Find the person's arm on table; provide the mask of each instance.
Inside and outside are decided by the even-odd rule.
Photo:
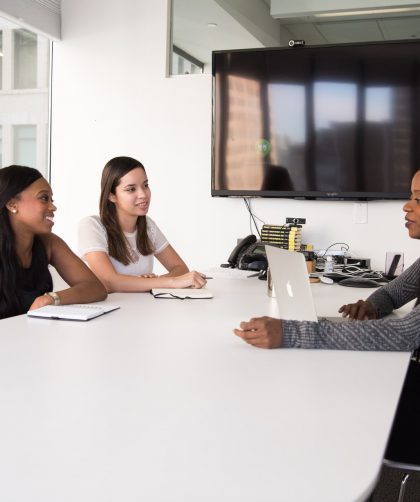
[[[155,255],[159,261],[168,271],[168,273],[161,275],[160,278],[169,277],[179,277],[178,284],[188,284],[184,286],[182,285],[172,287],[201,287],[205,285],[202,281],[204,274],[196,271],[190,271],[186,264],[170,244],[161,251],[161,252]]]
[[[153,237],[153,244],[157,251],[155,256],[169,272],[166,276],[159,277],[150,271],[140,275],[133,275],[117,272],[110,259],[108,252],[108,244],[106,231],[98,217],[90,216],[81,220],[79,224],[79,254],[88,264],[90,268],[104,285],[109,293],[114,292],[144,292],[149,291],[153,288],[201,288],[206,282],[203,274],[189,271],[187,266],[168,243],[165,237],[152,220],[148,220],[151,226]]]
[[[394,310],[399,308],[417,297],[417,291],[420,274],[420,259],[418,259],[398,277],[387,284],[378,289],[364,301],[360,299],[358,302],[344,305],[338,310],[343,316],[359,320],[381,318],[389,314]]]
[[[78,256],[74,254],[68,246],[61,238],[54,234],[49,234],[44,240],[50,264],[54,266],[60,275],[71,287],[57,292],[61,304],[86,303],[101,301],[107,298],[107,294],[105,288]],[[51,304],[53,300],[47,295],[43,295],[36,298],[32,304],[30,310]]]
[[[366,300],[358,300],[357,302],[343,305],[339,308],[338,312],[341,313],[343,318],[347,317],[353,320],[369,320],[377,318],[377,311],[373,303],[368,299]]]
[[[154,288],[184,288],[188,287],[197,288],[201,288],[206,284],[206,280],[203,275],[198,272],[187,272],[180,276],[156,276],[148,277],[149,274],[142,276],[136,276],[121,274],[117,272],[111,262],[107,253],[102,251],[96,251],[85,254],[85,258],[90,268],[103,284],[109,293],[114,292],[147,292]]]
[[[346,322],[341,323],[337,322],[323,321],[317,322],[281,320],[268,317],[255,318],[240,324],[240,329],[235,329],[234,333],[248,343],[261,348],[293,348],[316,349],[412,351],[420,345],[420,304],[403,318],[393,317],[377,320]]]
[[[245,341],[245,342],[260,348],[278,348],[282,346],[283,342],[283,321],[275,318],[264,316],[266,317],[253,318],[246,322],[244,321],[240,323],[240,329],[234,329],[234,333]]]

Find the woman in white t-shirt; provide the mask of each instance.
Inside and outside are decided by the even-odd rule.
[[[151,194],[145,169],[139,161],[129,157],[115,157],[106,164],[102,174],[100,204],[100,216],[91,216],[83,219],[79,226],[79,253],[109,292],[139,292],[148,291],[154,288],[202,288],[206,283],[205,276],[198,272],[189,270],[185,263],[168,242],[153,220],[146,215],[150,204]],[[153,261],[154,255],[167,270],[167,274],[160,276],[153,275]]]

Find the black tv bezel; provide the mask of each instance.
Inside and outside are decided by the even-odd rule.
[[[233,190],[223,189],[217,190],[212,187],[211,194],[214,197],[252,198],[283,198],[299,200],[317,200],[340,201],[362,201],[389,200],[404,201],[409,198],[409,192],[401,193],[395,193],[390,194],[379,192],[332,192],[310,191],[276,191],[254,190]]]
[[[215,171],[215,78],[215,57],[219,54],[249,52],[290,51],[300,51],[323,48],[348,47],[361,47],[379,45],[397,45],[408,44],[419,45],[420,50],[420,40],[406,39],[401,40],[363,42],[332,44],[324,44],[297,46],[266,47],[251,49],[242,49],[222,50],[212,51],[212,117],[211,162],[211,197],[218,197],[249,198],[273,198],[301,200],[353,201],[393,200],[398,201],[407,200],[409,197],[409,186],[406,193],[396,192],[391,193],[385,192],[333,192],[311,191],[290,191],[244,190],[214,189]]]

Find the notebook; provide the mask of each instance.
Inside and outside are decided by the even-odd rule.
[[[213,298],[213,294],[206,288],[197,289],[189,288],[182,289],[170,288],[155,288],[151,290],[151,294],[156,298],[181,299],[209,299]]]
[[[69,305],[58,305],[60,306],[49,305],[33,310],[27,311],[27,316],[31,317],[46,318],[60,320],[66,320],[87,321],[112,311],[120,308],[119,306],[106,304],[73,304]]]
[[[302,253],[287,250],[270,246],[266,246],[266,251],[279,310],[280,318],[289,320],[312,321],[318,321],[312,294],[308,273],[304,256]],[[338,316],[334,317],[322,317],[322,319],[326,319],[334,321],[345,321],[348,319]]]

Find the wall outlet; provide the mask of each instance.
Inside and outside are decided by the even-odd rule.
[[[353,206],[353,223],[358,224],[367,224],[368,222],[368,205],[365,201],[361,203],[354,203]]]

